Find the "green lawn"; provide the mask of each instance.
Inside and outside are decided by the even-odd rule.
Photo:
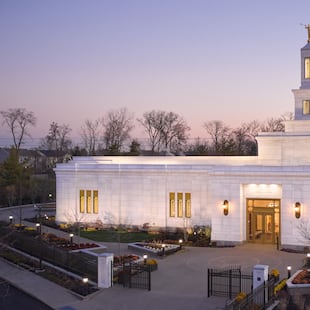
[[[146,240],[150,240],[157,239],[158,237],[151,234],[149,234],[145,232],[135,232],[104,230],[88,231],[82,230],[80,233],[81,237],[84,237],[94,241],[105,242],[114,242],[129,243],[142,241]]]

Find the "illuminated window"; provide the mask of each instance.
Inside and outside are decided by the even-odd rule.
[[[310,100],[304,100],[303,103],[303,113],[304,115],[309,114],[310,114]]]
[[[80,212],[83,213],[85,212],[85,194],[84,190],[80,190]]]
[[[308,57],[306,58],[305,59],[305,63],[304,61],[305,67],[305,79],[310,79],[310,58]]]
[[[177,193],[178,205],[178,217],[183,217],[183,193]]]
[[[169,208],[170,217],[175,217],[175,193],[170,193],[169,196],[169,202],[170,210]]]
[[[187,193],[177,192],[179,193],[170,192],[169,195],[169,216],[171,217],[175,217],[177,211],[177,217],[182,219],[185,215],[186,218],[191,218],[191,193]]]
[[[80,213],[86,213],[84,212],[98,214],[99,210],[99,207],[98,190],[93,190],[95,191],[89,190],[80,190]]]
[[[94,191],[93,192],[93,213],[97,214],[98,212],[98,191],[96,190]]]
[[[185,217],[190,218],[191,216],[191,194],[189,193],[185,193]]]
[[[87,213],[91,213],[92,211],[92,205],[91,194],[91,190],[87,190],[86,193],[86,209]]]

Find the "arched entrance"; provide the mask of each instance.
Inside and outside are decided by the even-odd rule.
[[[247,241],[251,242],[260,243],[264,243],[273,244],[277,243],[277,239],[279,238],[280,230],[280,199],[260,199],[248,198],[246,202],[247,208]]]

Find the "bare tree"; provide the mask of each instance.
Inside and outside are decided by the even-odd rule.
[[[3,119],[3,123],[9,127],[13,138],[14,147],[18,152],[22,144],[25,136],[31,136],[27,130],[29,126],[35,126],[36,122],[36,118],[31,110],[30,112],[23,108],[12,108],[5,111],[0,111],[0,113]]]
[[[191,129],[187,125],[185,120],[178,114],[171,112],[165,114],[163,126],[161,132],[161,142],[165,150],[178,151],[182,150],[182,146],[184,145],[188,138],[188,131]]]
[[[248,123],[244,123],[239,127],[233,130],[232,132],[234,135],[236,151],[237,156],[238,155],[256,155],[257,153],[257,143],[256,138],[255,138],[260,130],[261,126],[261,124],[257,121],[253,121]]]
[[[208,155],[208,144],[205,140],[201,140],[201,139],[202,138],[198,137],[196,138],[195,138],[193,143],[188,145],[187,152],[191,155],[197,155],[199,156],[204,155]]]
[[[213,144],[213,148],[216,154],[221,154],[227,147],[230,144],[231,140],[231,131],[229,127],[225,125],[222,121],[214,120],[215,121],[206,122],[204,123],[204,127],[209,135],[211,139]]]
[[[286,113],[277,118],[270,118],[265,121],[261,126],[261,131],[266,132],[284,132],[285,130],[285,126],[284,122],[288,120],[293,120],[294,118],[294,117],[293,113],[289,112]]]
[[[174,112],[157,111],[153,111],[144,113],[142,119],[138,119],[139,123],[143,126],[148,136],[152,151],[169,150],[177,151],[181,149],[186,142],[188,138],[188,132],[190,129],[183,118]]]
[[[103,119],[102,123],[104,130],[103,137],[106,149],[113,152],[119,153],[124,145],[124,142],[130,138],[130,132],[133,128],[133,117],[129,113],[126,108],[122,108],[118,110],[113,110],[107,113],[107,114]]]
[[[297,230],[302,238],[303,240],[310,241],[310,227],[309,222],[304,220],[300,220],[299,224],[296,226]]]
[[[283,120],[280,116],[280,118],[271,118],[267,119],[263,125],[262,124],[261,130],[264,132],[283,132],[285,128],[284,125]]]
[[[246,142],[249,138],[248,129],[248,125],[244,123],[241,126],[233,130],[233,132],[235,139],[236,147],[236,151],[238,155],[243,155],[247,153],[246,146],[247,146]]]
[[[69,133],[71,132],[71,128],[67,125],[63,124],[64,125],[59,125],[58,123],[54,122],[52,123],[51,123],[48,135],[43,139],[42,146],[46,147],[50,150],[60,151],[67,151],[70,147],[72,143],[71,139],[69,137]]]
[[[84,125],[81,128],[81,137],[85,148],[89,156],[90,155],[95,155],[96,153],[97,145],[100,138],[100,127],[99,129],[100,124],[100,120],[98,119],[94,121],[88,120],[86,120]]]
[[[163,125],[163,120],[165,112],[163,111],[158,111],[152,110],[154,111],[146,112],[143,114],[143,118],[139,119],[138,120],[138,121],[144,128],[148,136],[148,137],[152,152],[157,151],[159,151],[160,147],[161,136],[161,132]]]
[[[248,135],[254,140],[255,140],[255,138],[261,130],[262,125],[258,120],[254,120],[247,123],[245,125],[247,128]]]

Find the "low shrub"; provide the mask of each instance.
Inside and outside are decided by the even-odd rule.
[[[274,293],[277,294],[286,287],[286,285],[287,279],[284,279],[282,280],[276,285],[274,289]]]
[[[246,293],[242,292],[240,292],[235,298],[235,299],[237,302],[241,302],[245,297],[246,299]]]

